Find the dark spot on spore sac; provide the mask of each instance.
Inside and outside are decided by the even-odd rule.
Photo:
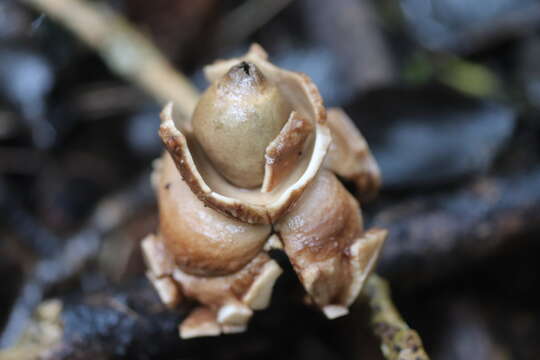
[[[245,73],[245,74],[249,76],[250,74],[250,66],[247,62],[243,61],[240,65],[240,66]]]
[[[166,190],[170,189],[171,185],[171,183],[167,183],[164,187]]]

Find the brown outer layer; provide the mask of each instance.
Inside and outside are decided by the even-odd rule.
[[[212,277],[192,276],[188,274],[176,272],[173,277],[182,284],[182,288],[184,295],[190,298],[195,299],[206,306],[217,308],[229,302],[241,302],[243,296],[248,290],[259,274],[265,263],[272,260],[265,252],[262,252],[247,263],[243,268],[236,272],[226,276]]]
[[[201,305],[190,314],[181,325],[180,329],[181,337],[189,337],[215,335],[222,333],[240,332],[244,331],[254,310],[264,309],[268,304],[274,282],[281,272],[278,266],[266,253],[262,252],[244,267],[234,274],[218,277],[201,277],[189,275],[177,269],[173,275],[174,279],[181,284],[184,295],[198,301]],[[253,296],[248,295],[254,291],[258,294],[254,297],[262,296],[266,299],[261,303],[253,303]],[[268,274],[268,266],[275,268],[272,275]],[[204,318],[200,317],[201,312],[207,314]],[[207,331],[209,326],[213,329],[210,333]],[[257,284],[261,279],[263,283]]]
[[[364,270],[369,271],[373,265],[385,236],[375,239],[371,245],[359,248],[368,250],[359,257],[353,250],[354,245],[364,240],[363,225],[357,202],[347,191],[332,173],[326,170],[322,170],[294,207],[276,225],[276,230],[284,244],[284,248],[306,290],[316,304],[323,308],[328,305],[349,306],[350,298],[356,296],[360,288],[352,290],[358,283],[357,279],[365,277]]]
[[[271,191],[289,175],[299,163],[300,159],[305,156],[304,149],[309,136],[313,132],[313,127],[309,121],[301,117],[293,110],[287,122],[278,135],[268,146],[265,153],[265,166],[264,179],[261,191],[266,192]]]
[[[174,308],[186,297],[196,300],[201,304],[181,323],[180,332],[181,337],[186,338],[201,336],[214,336],[224,333],[239,332],[244,331],[254,310],[260,310],[266,308],[269,304],[274,283],[281,273],[279,265],[267,255],[265,251],[261,251],[243,267],[233,273],[222,276],[203,276],[188,274],[174,264],[174,260],[171,253],[167,251],[163,240],[160,236],[148,235],[142,242],[142,250],[148,267],[147,276],[156,289],[162,301],[168,306]]]
[[[162,161],[160,172],[158,188],[158,199],[160,214],[160,233],[166,247],[180,269],[189,274],[203,276],[220,276],[236,272],[252,260],[261,250],[270,233],[271,229],[270,225],[251,225],[228,217],[208,207],[195,196],[187,185],[182,179],[169,155],[165,154]]]
[[[325,161],[324,167],[334,172],[338,175],[348,180],[354,181],[361,200],[368,200],[376,196],[381,184],[380,172],[377,164],[371,153],[367,143],[356,126],[346,113],[338,108],[330,108],[327,114],[327,123],[332,133],[332,143],[329,149],[327,157]]]

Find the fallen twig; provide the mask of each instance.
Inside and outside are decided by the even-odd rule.
[[[496,253],[505,246],[509,245],[520,236],[540,230],[540,167],[514,174],[484,177],[464,187],[444,193],[429,195],[424,194],[387,207],[378,213],[373,220],[373,226],[388,228],[390,234],[379,264],[379,271],[393,280],[407,279],[406,286],[413,286],[418,283],[433,281],[434,277],[447,275],[455,271],[463,270],[467,265]]]
[[[376,335],[381,339],[381,349],[387,360],[430,360],[425,351],[421,340],[417,332],[409,327],[404,321],[392,302],[388,283],[377,275],[373,274],[369,278],[365,288],[365,293],[369,300],[369,304],[372,312],[371,319],[372,326]]]
[[[78,0],[21,0],[26,4],[46,14],[64,25],[98,53],[115,73],[138,85],[162,103],[172,101],[181,109],[183,114],[190,114],[195,107],[198,96],[197,90],[184,75],[176,71],[170,63],[146,37],[132,26],[120,15],[103,3],[94,3]]]

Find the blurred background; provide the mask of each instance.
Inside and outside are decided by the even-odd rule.
[[[206,85],[200,68],[213,60],[243,54],[251,42],[259,42],[278,66],[307,73],[317,83],[327,106],[344,107],[366,137],[382,170],[384,185],[378,199],[362,206],[367,226],[384,226],[391,231],[377,270],[390,281],[396,305],[409,324],[419,332],[432,359],[540,359],[540,242],[540,3],[535,0],[247,0],[107,0],[110,5],[141,31],[202,91]],[[179,341],[176,327],[186,312],[164,310],[145,276],[138,242],[157,227],[157,211],[149,180],[152,162],[163,150],[157,134],[160,106],[152,96],[110,70],[98,54],[49,16],[13,0],[0,0],[0,275],[0,347],[12,350],[0,352],[0,359],[298,359],[382,359],[377,339],[370,332],[367,308],[361,301],[347,317],[331,321],[302,304],[303,291],[285,258],[275,254],[286,273],[278,281],[270,308],[255,315],[247,333],[216,338]]]

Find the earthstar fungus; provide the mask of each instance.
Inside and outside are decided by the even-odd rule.
[[[320,308],[328,318],[342,317],[358,295],[366,278],[373,268],[387,233],[382,229],[364,230],[358,202],[337,179],[336,174],[355,183],[362,198],[374,196],[380,183],[379,170],[363,138],[347,115],[338,109],[326,110],[316,87],[306,75],[281,69],[268,62],[267,55],[259,45],[252,45],[248,53],[240,58],[219,61],[205,68],[205,74],[211,85],[201,97],[189,123],[182,123],[173,119],[173,104],[167,105],[161,115],[162,120],[159,132],[167,151],[156,163],[152,181],[158,196],[160,220],[158,233],[149,235],[142,242],[149,277],[165,305],[175,307],[186,297],[200,304],[180,325],[180,337],[186,338],[244,331],[253,311],[266,308],[270,301],[273,285],[283,270],[268,254],[269,249],[280,248],[287,254],[312,303]]]

